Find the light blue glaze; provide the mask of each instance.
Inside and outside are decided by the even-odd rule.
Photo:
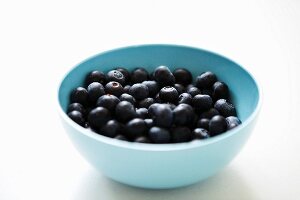
[[[256,82],[248,72],[236,63],[219,55],[203,50],[191,47],[172,45],[142,45],[117,49],[99,54],[81,63],[71,70],[64,78],[58,90],[59,111],[62,121],[67,133],[78,150],[88,162],[103,174],[117,181],[134,186],[148,188],[171,188],[185,186],[203,180],[217,172],[225,166],[235,157],[247,140],[255,124],[260,107],[261,101],[261,92]],[[229,86],[234,103],[237,108],[238,114],[243,123],[242,125],[232,130],[220,135],[206,140],[177,144],[147,144],[131,143],[108,138],[97,134],[81,127],[68,118],[65,111],[69,102],[69,94],[72,89],[83,84],[84,77],[89,72],[93,70],[101,70],[106,72],[113,68],[121,66],[130,69],[141,66],[145,67],[150,71],[160,65],[167,65],[171,70],[181,66],[187,68],[193,73],[194,77],[202,72],[209,70],[215,73],[220,80],[226,82]]]

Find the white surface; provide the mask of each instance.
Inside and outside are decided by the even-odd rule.
[[[182,1],[106,1],[106,3],[98,1],[12,1],[0,1],[0,82],[1,86],[0,172],[0,199],[70,199],[74,200],[87,199],[120,199],[124,200],[151,199],[247,199],[300,199],[300,136],[299,120],[300,104],[299,58],[300,54],[300,1],[294,0],[258,0],[246,2],[238,1]],[[56,87],[62,75],[74,65],[86,58],[104,50],[122,46],[144,43],[173,43],[197,46],[221,53],[243,65],[259,78],[264,91],[264,102],[259,122],[251,138],[243,150],[229,166],[217,175],[202,183],[185,188],[174,190],[153,191],[133,188],[110,181],[95,171],[81,158],[68,139],[58,119],[55,106],[56,96]]]

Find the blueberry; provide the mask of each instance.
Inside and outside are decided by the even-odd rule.
[[[134,106],[130,102],[126,101],[121,101],[121,102],[117,104],[115,111],[116,118],[121,122],[126,122],[136,117],[136,114]]]
[[[129,90],[131,86],[129,85],[125,85],[123,88],[124,93],[129,93]]]
[[[174,102],[178,101],[178,94],[177,90],[173,87],[169,86],[165,86],[167,87],[164,87],[160,90],[159,95],[160,99],[164,102]]]
[[[102,84],[102,85],[105,84],[106,84],[106,77],[104,73],[100,71],[93,71],[91,72],[86,76],[85,83],[87,86],[93,82],[98,82]]]
[[[177,84],[174,84],[174,87],[177,91],[179,95],[183,93],[184,91],[185,93],[185,89],[183,85],[179,84],[175,83]]]
[[[213,91],[210,89],[203,89],[202,92],[202,94],[208,95],[212,97]]]
[[[147,108],[155,102],[156,101],[152,98],[149,97],[144,99],[140,101],[139,100],[138,106],[141,108]]]
[[[214,107],[215,108],[219,111],[219,113],[225,117],[232,116],[236,116],[236,110],[233,104],[229,103],[227,100],[223,99],[220,99],[216,101]]]
[[[127,122],[126,127],[126,132],[130,139],[131,138],[136,138],[136,137],[144,135],[147,132],[148,128],[144,120],[139,118],[135,118]]]
[[[185,91],[189,90],[191,87],[196,87],[192,84],[190,84],[185,87]]]
[[[87,105],[88,103],[88,93],[86,89],[82,87],[78,87],[72,91],[70,98],[71,103],[79,103],[83,105]]]
[[[200,111],[204,111],[208,110],[213,107],[213,102],[210,96],[208,95],[199,95],[201,94],[194,96],[192,102],[193,107],[197,110]]]
[[[128,139],[123,135],[120,134],[114,137],[114,138],[119,140],[128,141]]]
[[[147,81],[148,79],[148,72],[143,68],[138,68],[134,69],[131,73],[131,82],[134,83],[142,83],[143,81]]]
[[[153,119],[144,119],[145,122],[148,128],[149,128],[153,127],[154,123],[153,124]]]
[[[183,103],[191,105],[192,103],[192,96],[188,93],[183,93],[179,95],[178,100],[178,104],[182,104]]]
[[[173,121],[173,115],[172,111],[168,105],[164,104],[159,104],[155,103],[150,106],[148,110],[149,114],[151,115],[155,125],[161,127],[170,127]]]
[[[171,129],[171,139],[173,143],[178,143],[191,141],[193,136],[191,130],[187,127],[182,126],[178,126]]]
[[[156,104],[157,103],[162,103],[164,102],[160,99],[159,94],[160,93],[157,93],[154,98]]]
[[[193,87],[190,87],[185,91],[193,97],[199,94],[201,94],[201,92],[197,87],[191,86]]]
[[[134,106],[136,102],[136,101],[134,97],[132,95],[125,93],[124,93],[119,97],[120,101],[127,101],[133,104]]]
[[[228,131],[229,130],[241,124],[241,123],[240,119],[234,116],[228,116],[230,117],[226,117],[227,127]]]
[[[148,134],[150,139],[153,143],[169,143],[171,139],[170,133],[167,129],[159,127],[153,127],[149,130]]]
[[[206,118],[202,118],[198,120],[196,127],[199,128],[203,128],[207,130],[209,129],[209,125],[210,119]]]
[[[125,83],[131,82],[130,81],[130,72],[126,69],[122,67],[117,67],[119,68],[114,69],[122,73],[125,78]]]
[[[151,143],[151,141],[149,140],[150,139],[144,136],[141,136],[136,138],[135,137],[134,142],[141,143]]]
[[[82,113],[76,110],[74,110],[68,113],[69,118],[70,118],[75,122],[81,126],[84,126],[85,125],[85,121],[83,116]]]
[[[149,95],[150,97],[154,97],[159,91],[159,87],[156,81],[143,81],[142,84],[146,85],[148,87]]]
[[[98,82],[92,82],[92,83],[88,85],[87,92],[88,90],[89,101],[93,104],[95,104],[99,97],[105,94],[105,92],[104,88],[102,84]]]
[[[238,126],[238,124],[232,123],[231,123],[227,125],[227,130],[230,130]]]
[[[89,124],[92,128],[97,129],[101,127],[107,123],[111,118],[111,114],[110,114],[109,110],[103,107],[96,107],[89,112],[88,116],[88,120]]]
[[[148,88],[146,85],[139,83],[135,83],[137,84],[132,85],[129,90],[129,94],[130,94],[137,100],[141,100],[147,97],[148,97],[149,93]]]
[[[196,87],[197,87],[201,89],[204,89],[212,87],[215,82],[217,81],[217,78],[215,74],[211,72],[207,71],[196,77],[196,83],[195,81]]]
[[[165,104],[169,106],[171,110],[174,110],[176,107],[176,105],[172,103],[167,103]]]
[[[179,125],[188,125],[193,121],[194,115],[194,111],[192,107],[190,105],[186,104],[179,104],[173,111],[173,116],[174,124]]]
[[[187,85],[191,83],[192,81],[192,75],[188,70],[183,68],[178,68],[180,69],[176,69],[173,73],[174,77],[175,77],[176,83],[178,83],[183,85]]]
[[[107,94],[109,94],[114,95],[118,97],[125,92],[124,91],[124,90],[122,86],[119,82],[112,81],[108,82],[105,86],[105,90]]]
[[[200,118],[206,118],[210,119],[216,115],[217,115],[221,114],[214,108],[210,108],[210,109],[202,113],[201,112]]]
[[[68,106],[67,113],[71,112],[75,110],[80,112],[81,114],[85,115],[86,111],[84,107],[84,106],[79,103],[72,103]]]
[[[223,82],[219,82],[219,81],[214,83],[212,88],[213,90],[212,96],[214,100],[223,99],[228,99],[229,97],[229,89],[227,85]]]
[[[121,85],[125,85],[126,82],[125,77],[120,71],[116,70],[112,70],[108,72],[107,75],[107,82],[111,82],[112,81],[120,83]]]
[[[197,128],[193,130],[193,137],[196,139],[205,139],[210,137],[209,134],[209,133],[206,129],[202,128]]]
[[[227,130],[227,124],[226,120],[223,116],[219,115],[214,116],[210,121],[209,124],[209,131],[212,137],[213,136],[214,136],[224,132]]]
[[[137,108],[136,110],[136,114],[137,116],[135,117],[139,118],[144,119],[148,117],[148,109],[146,108]]]
[[[100,134],[105,136],[110,137],[112,138],[117,136],[120,130],[120,125],[118,121],[114,120],[109,120],[106,124],[101,127],[99,131]]]
[[[101,96],[97,101],[96,105],[102,107],[104,107],[111,111],[114,111],[116,106],[120,101],[116,96],[108,94]]]
[[[164,86],[173,86],[175,83],[175,78],[174,76],[169,69],[165,66],[160,66],[156,68],[154,72],[154,79],[157,81],[159,85]]]
[[[240,119],[235,116],[228,116],[230,117],[226,117],[226,120],[228,124],[229,124],[233,123],[238,125],[242,123],[241,122]]]

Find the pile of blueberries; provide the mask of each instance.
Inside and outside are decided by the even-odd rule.
[[[215,136],[234,128],[242,123],[237,117],[235,106],[230,101],[229,87],[223,82],[218,81],[215,74],[208,71],[197,76],[193,84],[192,74],[186,68],[179,68],[171,72],[169,68],[165,66],[159,66],[150,74],[143,68],[136,68],[130,72],[126,69],[121,67],[110,71],[106,74],[100,71],[92,71],[86,76],[85,83],[85,87],[78,87],[73,90],[70,95],[70,103],[67,110],[68,116],[78,124],[104,136],[121,140],[144,143],[174,143],[187,142],[196,139],[204,139]]]

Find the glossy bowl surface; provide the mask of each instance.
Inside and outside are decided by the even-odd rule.
[[[58,108],[64,127],[72,142],[85,159],[95,168],[108,177],[119,182],[138,187],[158,189],[179,187],[189,185],[205,179],[219,171],[231,161],[241,149],[247,140],[255,124],[261,106],[261,93],[257,82],[249,72],[236,63],[220,55],[198,48],[175,45],[158,45],[143,45],[120,48],[104,52],[90,58],[77,65],[66,74],[61,83],[58,90]],[[190,70],[194,77],[205,71],[212,71],[217,75],[218,79],[227,83],[230,89],[232,99],[237,109],[239,118],[244,122],[236,128],[221,135],[204,140],[193,141],[188,143],[168,144],[142,144],[116,140],[102,136],[81,127],[72,121],[65,113],[69,100],[69,95],[72,89],[83,85],[85,75],[93,70],[100,70],[106,72],[116,67],[122,66],[130,70],[142,66],[151,71],[161,65],[167,66],[172,70],[179,67],[184,67]]]

